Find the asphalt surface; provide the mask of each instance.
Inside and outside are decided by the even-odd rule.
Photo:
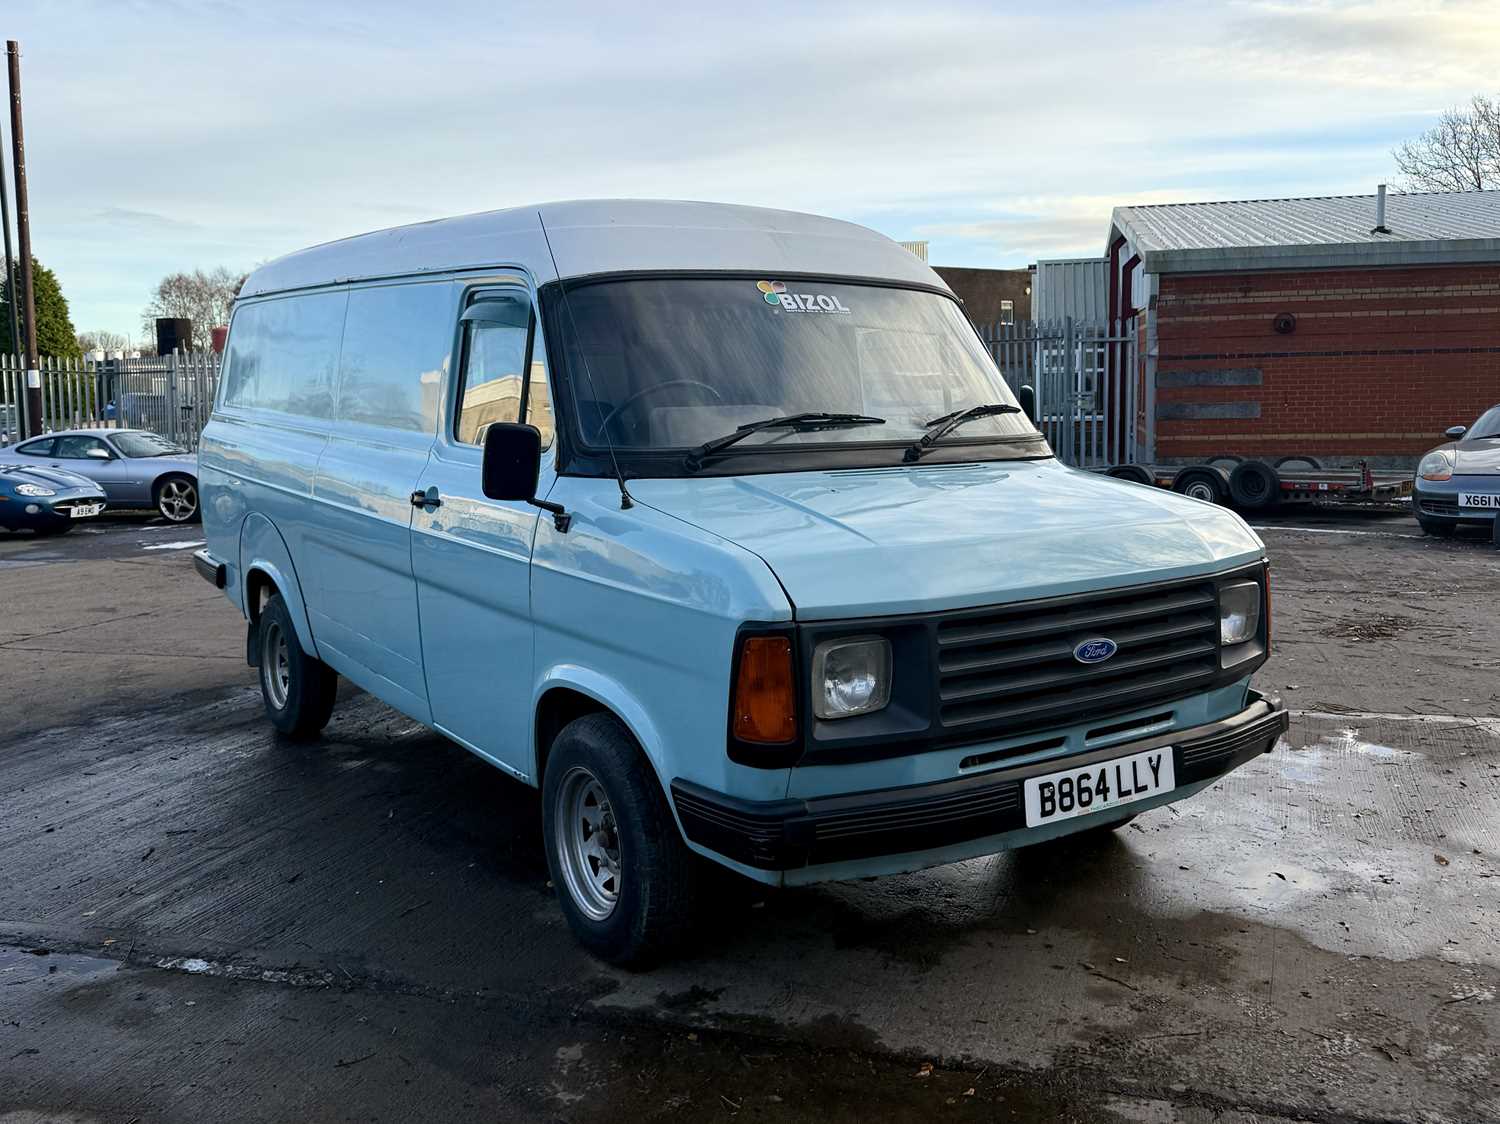
[[[1104,843],[1004,855],[896,878],[793,890],[722,912],[692,957],[643,975],[602,967],[572,945],[548,886],[534,793],[365,696],[347,690],[322,744],[281,744],[263,720],[238,617],[190,568],[193,531],[119,518],[59,540],[0,535],[0,1121],[523,1120],[861,1120],[1462,1121],[1500,1119],[1500,926],[1500,655],[1494,647],[1500,556],[1488,542],[1424,540],[1409,517],[1258,519],[1272,556],[1276,654],[1257,679],[1295,709],[1289,738],[1197,799],[1149,813]]]

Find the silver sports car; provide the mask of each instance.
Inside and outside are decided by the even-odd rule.
[[[186,523],[200,518],[196,455],[148,430],[93,428],[53,432],[0,450],[0,463],[45,464],[89,478],[103,487],[111,511],[125,508],[154,509],[172,523]]]
[[[1455,426],[1444,433],[1451,441],[1428,452],[1422,459],[1416,472],[1414,499],[1418,521],[1426,533],[1437,536],[1451,535],[1460,525],[1487,527],[1500,543],[1500,526],[1496,513],[1500,511],[1500,404],[1486,411],[1469,427]]]

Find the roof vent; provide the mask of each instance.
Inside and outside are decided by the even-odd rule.
[[[1385,224],[1386,208],[1387,184],[1378,184],[1376,198],[1376,224],[1369,233],[1373,234],[1387,234],[1391,233]]]

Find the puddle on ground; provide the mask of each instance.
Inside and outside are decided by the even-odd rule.
[[[64,978],[74,981],[93,978],[117,971],[122,967],[120,961],[78,954],[54,952],[44,947],[33,946],[28,948],[0,947],[0,986],[20,985],[41,979]]]
[[[1321,736],[1316,742],[1299,747],[1288,744],[1286,753],[1276,755],[1283,775],[1290,779],[1305,782],[1314,781],[1331,766],[1336,767],[1340,760],[1354,755],[1383,760],[1393,764],[1418,761],[1423,755],[1412,750],[1398,749],[1365,740],[1357,728],[1348,727]]]

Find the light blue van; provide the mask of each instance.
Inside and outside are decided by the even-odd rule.
[[[893,241],[845,222],[773,210],[681,202],[611,201],[507,210],[378,232],[294,253],[252,273],[235,307],[220,390],[199,454],[206,547],[195,562],[244,615],[270,721],[287,736],[313,738],[329,719],[339,675],[543,793],[546,852],[561,905],[576,936],[599,956],[629,964],[661,955],[688,934],[709,860],[772,886],[900,872],[1117,826],[1144,810],[1192,795],[1275,744],[1287,714],[1249,686],[1269,647],[1269,604],[1263,543],[1226,509],[1062,466],[1011,394],[944,281]]]

